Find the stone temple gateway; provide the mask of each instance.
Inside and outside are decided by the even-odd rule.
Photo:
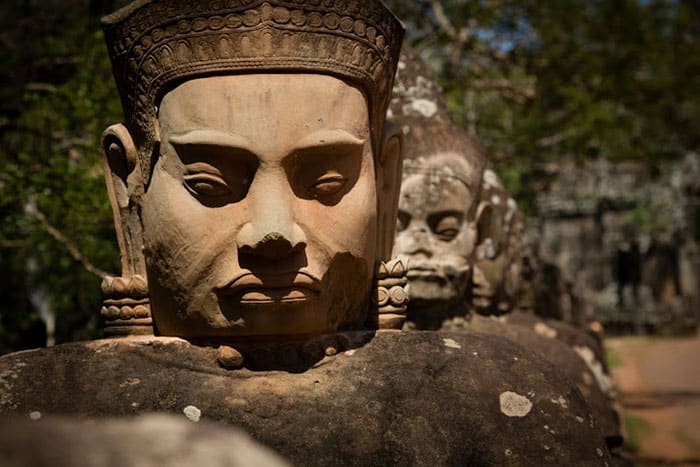
[[[699,323],[700,257],[698,220],[700,216],[699,204],[700,156],[690,152],[681,161],[663,164],[656,174],[641,164],[626,162],[614,162],[603,159],[579,166],[571,160],[565,160],[552,170],[552,181],[537,199],[538,222],[531,237],[536,238],[540,255],[561,269],[576,294],[586,298],[585,306],[612,331],[625,332],[687,333],[696,329]]]

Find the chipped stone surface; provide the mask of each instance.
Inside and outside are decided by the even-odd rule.
[[[544,443],[552,448],[547,453],[556,465],[602,465],[604,460],[597,456],[596,447],[608,454],[597,428],[577,422],[575,415],[588,417],[588,409],[581,395],[557,370],[536,354],[501,338],[478,333],[398,332],[377,334],[349,358],[341,356],[324,360],[319,365],[300,372],[239,370],[230,372],[218,366],[216,348],[155,339],[151,345],[137,346],[115,339],[109,346],[61,345],[20,357],[29,364],[14,381],[10,395],[17,408],[0,407],[0,418],[13,413],[27,421],[28,412],[73,414],[101,418],[128,413],[141,414],[160,412],[174,414],[193,427],[206,423],[204,418],[197,424],[188,423],[183,414],[183,407],[195,406],[205,418],[240,427],[298,465],[307,465],[312,458],[315,465],[385,465],[389,458],[396,465],[470,465],[478,458],[483,465],[541,465]],[[527,382],[526,399],[533,405],[525,417],[507,417],[499,412],[499,395]],[[18,357],[11,355],[0,357],[0,373],[12,368]],[[568,401],[569,411],[550,403],[561,395]],[[446,352],[444,339],[452,339],[462,350]],[[525,404],[515,402],[508,411],[523,413]],[[119,388],[129,378],[139,378],[140,384]],[[544,434],[540,428],[546,424],[558,435]],[[50,420],[45,414],[38,426]],[[355,339],[354,334],[346,333],[344,338]],[[512,458],[505,455],[506,448],[513,453]]]
[[[511,391],[502,392],[499,397],[500,409],[502,413],[509,417],[524,417],[528,415],[532,408],[533,404],[527,397]]]

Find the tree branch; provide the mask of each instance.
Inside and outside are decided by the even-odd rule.
[[[92,264],[80,251],[77,246],[63,235],[60,231],[50,224],[44,213],[40,211],[35,202],[31,201],[25,205],[25,213],[37,220],[49,235],[66,248],[71,257],[82,265],[85,270],[102,279],[111,275]]]
[[[438,24],[444,33],[452,39],[456,41],[459,35],[456,29],[452,24],[448,16],[447,16],[441,3],[439,0],[434,0],[431,2],[431,6]]]
[[[536,145],[541,148],[545,148],[553,146],[558,144],[566,140],[576,136],[580,133],[580,130],[575,128],[569,128],[558,133],[541,138],[536,141]]]
[[[454,26],[445,12],[440,0],[432,0],[431,5],[440,30],[450,38],[452,42],[452,48],[448,61],[450,74],[456,74],[463,52],[471,34],[471,31],[477,26],[473,19],[469,20],[469,26],[458,29]]]
[[[485,79],[481,80],[475,80],[470,83],[469,87],[474,90],[487,91],[498,91],[511,97],[521,103],[534,99],[535,95],[535,91],[532,87],[526,86],[521,86],[507,79]]]

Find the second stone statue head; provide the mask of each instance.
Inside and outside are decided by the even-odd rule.
[[[435,77],[427,65],[416,52],[404,48],[390,109],[395,121],[401,125],[405,137],[404,144],[403,182],[400,194],[396,250],[399,255],[408,258],[411,301],[408,310],[408,328],[427,329],[440,329],[445,321],[456,316],[464,315],[469,297],[474,252],[477,240],[476,219],[485,155],[480,145],[463,130],[450,121],[444,99]]]
[[[103,312],[112,327],[149,326],[147,313],[137,317],[132,310],[150,307],[157,334],[187,337],[249,337],[308,336],[362,327],[367,320],[375,270],[391,259],[400,177],[401,136],[384,121],[403,33],[401,24],[378,0],[366,1],[219,1],[154,0],[136,2],[102,20],[126,120],[108,129],[103,136],[108,184],[122,256],[123,277],[102,284],[109,298]]]

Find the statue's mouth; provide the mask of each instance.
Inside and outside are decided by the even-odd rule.
[[[321,291],[320,280],[305,272],[298,271],[287,273],[257,275],[249,272],[239,276],[225,286],[216,290],[217,294],[225,299],[232,300],[244,305],[259,305],[285,303],[301,303],[318,297]]]
[[[431,262],[423,262],[417,263],[409,262],[410,266],[407,275],[409,281],[414,280],[431,281],[444,283],[456,280],[461,280],[470,269],[469,265],[461,265],[445,263]]]
[[[424,280],[441,281],[445,281],[446,279],[438,270],[437,268],[415,268],[411,267],[407,273],[408,280]]]

